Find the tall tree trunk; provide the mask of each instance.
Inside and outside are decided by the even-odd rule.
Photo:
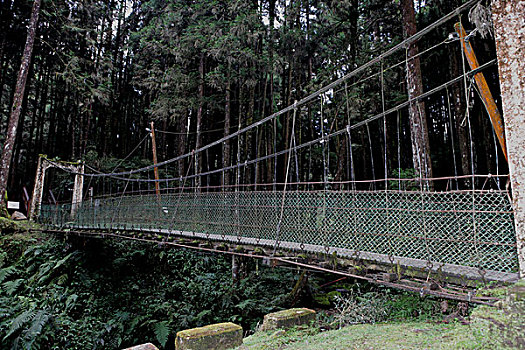
[[[32,83],[33,71],[34,64],[30,64],[29,73],[27,78],[26,85],[28,87],[25,91],[22,104],[21,112],[18,124],[17,131],[16,139],[19,142],[15,142],[14,147],[11,168],[8,175],[8,179],[11,178],[11,181],[8,181],[8,187],[15,189],[16,187],[15,175],[17,172],[20,165],[20,154],[24,146],[23,133],[26,116],[29,112],[28,104],[30,87]]]
[[[35,82],[36,90],[34,104],[31,122],[30,126],[27,147],[32,151],[28,153],[25,159],[25,163],[24,168],[27,171],[33,168],[32,165],[34,161],[33,154],[38,154],[38,150],[36,148],[36,142],[33,141],[34,137],[35,129],[37,120],[38,120],[40,111],[42,104],[45,100],[45,91],[43,94],[42,91],[48,87],[43,83],[48,79],[49,73],[49,69],[41,68],[43,72],[39,76],[36,83]],[[42,62],[41,67],[46,67],[45,62]],[[28,172],[32,173],[31,171]]]
[[[492,18],[494,25],[503,111],[505,118],[505,132],[506,136],[510,178],[512,189],[512,196],[520,278],[525,278],[525,156],[525,146],[525,62],[523,58],[523,28],[525,28],[525,5],[523,1],[495,0],[491,2]]]
[[[199,68],[199,99],[196,120],[196,133],[195,150],[199,149],[201,146],[202,136],[201,132],[202,120],[202,114],[204,99],[204,53],[201,53],[200,57]],[[201,155],[196,152],[195,155],[195,173],[197,174],[201,173],[202,167]],[[196,191],[200,192],[201,180],[200,176],[196,176],[195,183]]]
[[[244,150],[245,157],[245,161],[249,161],[255,158],[254,156],[257,146],[254,142],[253,134],[258,130],[246,132],[245,152]],[[246,122],[246,126],[250,125],[254,122],[255,102],[255,85],[250,87],[248,107],[248,118]],[[250,166],[246,165],[245,168],[245,183],[254,183],[254,178],[252,178],[252,173],[250,170]]]
[[[455,128],[457,133],[460,156],[460,160],[462,175],[470,174],[470,156],[467,127],[464,118],[465,108],[462,97],[462,84],[453,84],[452,90],[454,109],[454,114]],[[461,66],[462,53],[458,46],[453,48],[451,59],[451,72],[454,78],[461,74],[460,64]]]
[[[409,107],[409,115],[411,127],[412,155],[415,171],[424,178],[432,178],[432,167],[430,157],[430,148],[429,144],[425,105],[423,101],[413,101]],[[423,90],[420,63],[419,57],[413,57],[418,55],[418,47],[417,43],[412,43],[408,49],[408,60],[406,70],[407,87],[409,100],[422,94]],[[412,36],[417,32],[414,5],[412,0],[402,0],[402,13],[404,25],[403,30],[405,38]]]
[[[274,74],[275,70],[274,63],[274,32],[276,13],[276,4],[277,0],[269,0],[269,28],[270,26],[269,35],[269,53],[270,73],[269,108],[268,113],[270,114],[274,113]],[[272,157],[267,162],[268,165],[267,170],[267,183],[274,183],[277,181],[276,176],[277,157]],[[275,146],[277,141],[276,118],[273,121],[273,130],[268,134],[272,136],[267,138],[267,153],[270,154],[277,152]]]
[[[177,152],[177,156],[183,155],[186,150],[187,134],[187,126],[188,116],[184,115],[178,119],[178,123],[177,130],[179,132],[178,139]],[[183,178],[185,175],[185,168],[184,159],[178,160],[178,174],[179,178]],[[182,186],[182,183],[179,185]]]
[[[0,161],[0,206],[4,206],[4,197],[6,190],[10,165],[17,133],[18,123],[22,106],[22,102],[25,90],[26,82],[32,55],[40,8],[41,0],[35,0],[33,5],[32,12],[26,43],[18,76],[14,98],[8,125],[7,137],[3,148],[2,157]]]
[[[242,133],[237,136],[237,161],[236,174],[236,178],[235,185],[236,183],[235,191],[239,191],[240,189],[242,167],[241,166],[241,160],[243,157],[242,150],[243,152],[244,138]],[[238,85],[239,85],[238,100],[239,101],[238,126],[237,131],[241,130],[243,121],[243,116],[245,115],[244,98],[244,90],[243,86],[242,81],[239,80]],[[240,72],[241,70],[239,66],[239,76],[241,76]]]
[[[286,101],[282,104],[285,106],[291,106],[292,92],[293,65],[294,60],[292,56],[288,71],[287,82],[286,94],[283,96],[286,96]],[[294,112],[288,111],[285,116],[285,122],[284,149],[289,150],[290,144],[291,126],[290,115]],[[291,155],[291,153],[284,153],[284,165],[282,169],[283,172],[282,177],[284,182],[286,182],[286,175],[287,169],[288,159]],[[283,82],[285,81],[284,71],[283,73]]]
[[[358,45],[359,32],[358,31],[359,7],[358,0],[351,0],[351,7],[350,30],[350,55],[351,61],[352,67],[351,65],[350,71],[357,67],[355,67],[357,59]]]
[[[228,67],[225,96],[225,108],[224,131],[224,135],[225,137],[230,134],[231,120],[231,68],[229,63]],[[228,139],[223,143],[222,166],[226,167],[230,166],[230,156],[231,140]],[[230,186],[230,171],[226,169],[223,173],[222,186]]]
[[[258,160],[262,156],[263,152],[262,148],[265,147],[263,140],[269,143],[269,138],[265,137],[266,133],[265,127],[261,127],[258,131],[258,141],[256,157]],[[266,99],[268,83],[268,75],[266,71],[264,74],[265,79],[264,80],[264,86],[262,96],[263,96],[262,101],[262,108],[261,117],[264,118],[266,117]],[[268,162],[258,162],[257,167],[258,171],[257,171],[255,180],[256,184],[263,182],[265,182],[264,173],[264,167]],[[257,186],[255,186],[254,189],[257,190]]]

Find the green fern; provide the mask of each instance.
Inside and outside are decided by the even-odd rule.
[[[63,259],[59,260],[53,268],[55,270],[57,269],[69,260],[74,253],[69,253],[71,254],[66,255]]]
[[[13,334],[22,328],[23,325],[34,318],[36,314],[36,310],[26,310],[16,317],[11,323],[9,330],[3,339],[5,340],[7,339]]]
[[[25,349],[32,349],[34,343],[37,338],[41,333],[43,328],[49,319],[49,314],[44,310],[39,310],[35,315],[28,330],[25,332],[23,339],[23,345]]]
[[[8,256],[7,252],[2,251],[0,247],[0,266],[1,268],[4,264],[4,261],[6,261]]]
[[[17,271],[16,267],[13,265],[8,267],[0,269],[0,283],[4,281],[5,279],[11,275],[15,274]]]
[[[4,289],[8,295],[13,295],[24,281],[24,279],[16,279],[16,280],[4,282],[3,285]]]
[[[157,340],[161,345],[163,347],[164,347],[168,339],[168,338],[170,331],[168,325],[166,321],[162,321],[157,323],[154,325],[154,330]]]

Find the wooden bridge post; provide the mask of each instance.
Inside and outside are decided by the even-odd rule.
[[[510,179],[512,188],[512,193],[520,277],[525,279],[525,62],[524,58],[525,52],[525,36],[523,30],[525,26],[525,2],[510,0],[493,0],[491,5],[497,51],[499,75],[501,90],[509,166]]]

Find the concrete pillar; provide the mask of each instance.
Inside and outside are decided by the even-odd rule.
[[[71,219],[74,219],[82,201],[83,190],[84,176],[82,175],[76,174],[75,177],[73,192],[72,200],[71,215]],[[84,164],[74,168],[77,173],[84,173]]]
[[[45,175],[45,173],[49,165],[45,158],[39,157],[37,167],[37,172],[35,178],[35,182],[33,190],[31,202],[30,211],[28,216],[30,220],[33,220],[39,215],[41,206],[43,190]]]
[[[503,110],[512,193],[520,277],[525,279],[525,58],[525,1],[507,0],[493,0],[491,5],[497,52]]]

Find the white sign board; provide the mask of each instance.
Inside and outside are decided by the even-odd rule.
[[[20,209],[20,203],[18,202],[12,201],[8,201],[7,206],[8,209],[12,209],[16,210]]]

